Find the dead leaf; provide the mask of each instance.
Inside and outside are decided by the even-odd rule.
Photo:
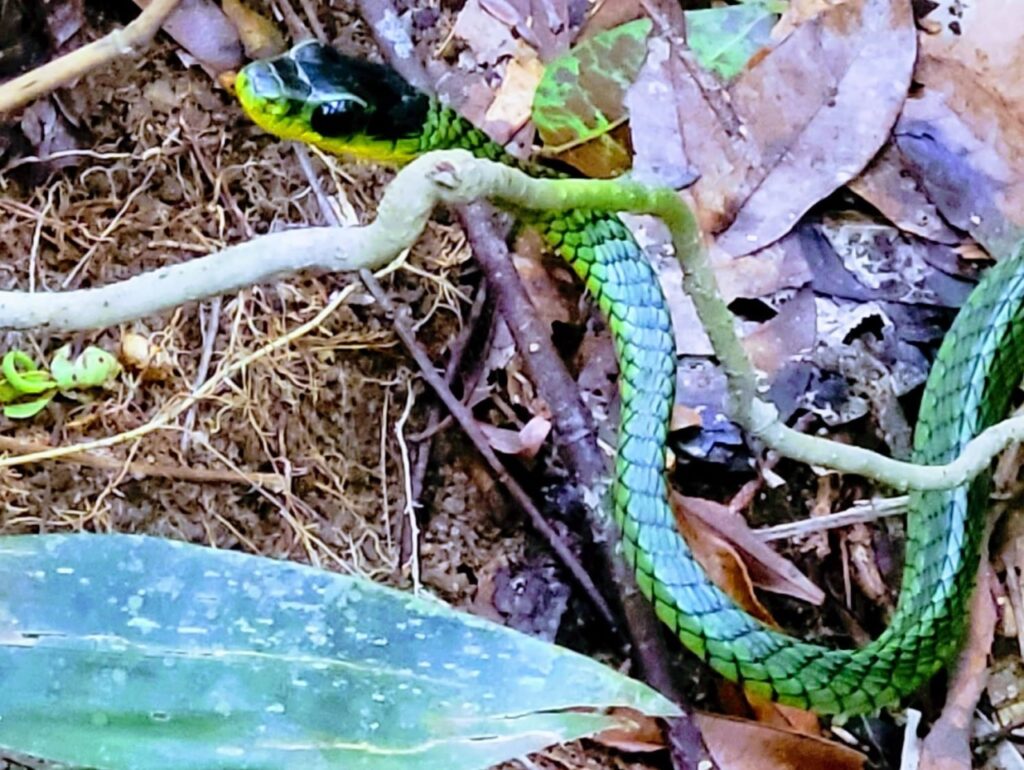
[[[824,601],[824,593],[805,576],[787,559],[781,556],[754,534],[750,530],[742,516],[731,511],[728,507],[709,500],[672,494],[672,501],[677,520],[689,526],[701,526],[701,534],[712,533],[730,547],[743,554],[743,570],[759,588],[819,605]],[[710,569],[704,565],[713,579],[717,567]],[[746,592],[750,587],[740,585]],[[729,590],[727,586],[721,585],[724,590]]]
[[[765,247],[789,231],[813,205],[858,174],[884,143],[905,99],[915,57],[916,37],[909,3],[904,0],[849,0],[805,22],[724,90],[678,51],[652,44],[648,62],[675,110],[666,109],[665,99],[647,99],[648,109],[643,118],[634,111],[632,125],[637,168],[693,167],[701,176],[692,189],[702,227],[712,232],[722,232],[718,244],[731,255],[744,255]],[[664,113],[650,134],[644,123],[658,111],[672,115],[674,126]],[[673,141],[685,152],[686,165],[671,155],[677,149],[662,143]]]
[[[613,708],[612,712],[633,722],[632,730],[621,727],[602,731],[591,738],[594,742],[620,751],[632,753],[646,753],[665,749],[664,733],[660,721],[635,710],[626,708]]]
[[[674,404],[670,420],[670,430],[673,431],[681,430],[690,427],[698,427],[703,423],[699,412],[688,405],[682,404]]]
[[[514,56],[508,64],[503,78],[485,115],[488,131],[498,142],[508,138],[529,120],[535,92],[544,72],[544,67],[533,50],[520,42],[516,47]]]
[[[546,418],[535,416],[519,430],[513,430],[500,428],[484,423],[478,423],[490,446],[497,452],[529,458],[534,457],[542,446],[551,429],[551,424]]]
[[[251,59],[267,58],[281,53],[288,47],[279,27],[272,19],[251,8],[240,0],[222,0],[221,6],[224,13],[237,29],[247,57]]]
[[[961,239],[946,223],[920,182],[914,177],[909,164],[895,143],[889,142],[860,176],[851,181],[847,187],[872,205],[901,230],[944,244],[956,244]]]
[[[243,63],[242,50],[239,35],[222,10],[211,0],[182,0],[164,23],[163,30],[168,34],[214,75],[230,70],[238,70]],[[136,4],[143,8],[147,7],[152,0],[134,0]]]
[[[924,87],[915,98],[907,100],[895,132],[897,144],[938,209],[950,224],[968,232],[994,255],[1006,254],[1024,235],[1024,104],[1010,104],[988,86],[984,79],[958,61],[922,56],[914,76]]]
[[[853,770],[863,768],[867,759],[863,754],[836,742],[821,738],[745,720],[698,713],[694,715],[709,750],[718,767],[732,770]]]
[[[756,298],[765,297],[784,289],[796,289],[805,286],[813,276],[797,239],[789,236],[754,254],[737,257],[731,257],[713,244],[709,249],[709,255],[714,269],[716,282],[723,298],[727,303],[737,298]]]
[[[902,106],[909,85],[916,52],[916,33],[909,3],[904,0],[866,0],[835,6],[804,24],[737,81],[730,92],[738,114],[742,116],[761,157],[759,166],[747,180],[749,196],[743,201],[735,220],[719,238],[720,246],[732,254],[747,254],[782,237],[810,207],[861,172],[886,140]]]
[[[501,59],[512,55],[516,47],[516,42],[508,25],[483,9],[480,0],[467,0],[457,17],[452,32],[454,36],[463,40],[480,63],[492,66]]]
[[[769,377],[773,376],[788,362],[811,350],[816,340],[816,306],[814,294],[810,289],[800,290],[792,299],[783,304],[777,314],[743,337],[742,343],[754,366]]]
[[[698,538],[707,538],[712,547],[707,548],[698,542],[690,544],[694,554],[706,552],[718,559],[742,556],[738,566],[701,563],[716,582],[716,573],[722,573],[729,583],[719,586],[725,591],[738,590],[740,605],[770,623],[770,616],[752,594],[751,583],[766,591],[796,598],[814,604],[822,604],[825,595],[789,560],[779,555],[754,534],[740,515],[732,512],[728,507],[712,501],[673,495],[672,501],[677,521],[696,532]]]
[[[1018,0],[985,0],[981,2],[940,4],[928,14],[927,20],[938,22],[939,30],[937,34],[921,36],[921,54],[934,58],[958,62],[966,69],[974,73],[978,81],[1010,105],[1018,107],[1024,106],[1024,78],[1020,77],[1024,69],[1024,20]]]
[[[514,30],[525,41],[536,49],[542,60],[548,61],[566,50],[570,42],[572,29],[570,23],[569,0],[480,0],[481,6],[493,16]]]

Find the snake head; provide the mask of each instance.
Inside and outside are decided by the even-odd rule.
[[[420,137],[431,106],[430,98],[407,83],[392,69],[346,56],[330,47],[315,41],[304,41],[280,56],[253,62],[242,69],[235,81],[236,94],[246,114],[260,127],[280,137],[309,143],[333,153],[345,154],[377,161],[400,163],[410,160],[420,149]]]

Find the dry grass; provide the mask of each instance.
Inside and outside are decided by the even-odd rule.
[[[195,414],[102,453],[106,460],[156,463],[164,467],[221,469],[251,479],[256,473],[279,477],[279,484],[204,483],[120,472],[57,461],[5,469],[0,476],[3,533],[91,530],[145,532],[270,555],[401,582],[396,535],[404,507],[405,459],[394,429],[409,403],[405,432],[422,429],[423,391],[387,323],[359,290],[311,333],[245,367],[195,407]],[[0,173],[0,281],[4,287],[50,291],[108,283],[171,262],[210,252],[259,232],[324,222],[324,204],[343,218],[372,218],[384,174],[371,168],[347,166],[327,157],[313,159],[314,178],[307,176],[292,149],[263,136],[246,122],[229,97],[198,70],[185,70],[166,43],[138,62],[123,62],[59,95],[68,113],[82,119],[85,149],[64,156],[65,168],[20,157]],[[148,424],[163,406],[317,315],[350,278],[303,275],[223,298],[216,326],[210,329],[211,302],[74,339],[114,350],[124,332],[140,332],[161,348],[168,364],[163,379],[128,373],[116,389],[84,404],[62,399],[30,423],[6,422],[5,436],[60,445],[114,435]],[[469,250],[455,229],[436,225],[386,284],[395,299],[410,308],[423,343],[439,362],[460,324],[468,290],[459,275]],[[8,334],[2,344],[22,346],[41,358],[67,340],[44,334]],[[425,565],[449,591],[456,584],[452,565]],[[213,352],[205,379],[198,377],[204,346]],[[180,428],[194,420],[191,434]]]

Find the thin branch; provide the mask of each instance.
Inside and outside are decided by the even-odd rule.
[[[65,462],[105,470],[118,472],[125,471],[133,477],[155,477],[203,483],[231,483],[258,486],[271,491],[284,491],[287,487],[286,478],[280,474],[252,472],[231,469],[227,470],[210,469],[135,461],[126,463],[120,459],[113,457],[81,452],[59,458]],[[0,450],[22,454],[47,452],[54,448],[46,444],[0,435]]]
[[[153,0],[141,14],[124,28],[115,30],[99,39],[3,84],[0,88],[0,116],[11,112],[39,97],[121,57],[135,55],[148,46],[166,19],[178,5],[179,0]]]
[[[989,466],[994,456],[1012,442],[1024,440],[1024,417],[1011,418],[989,428],[972,440],[955,462],[927,467],[886,457],[869,450],[803,434],[782,424],[773,406],[757,398],[753,371],[733,327],[733,318],[717,292],[692,212],[671,189],[620,181],[536,179],[505,165],[475,158],[466,150],[447,150],[426,154],[404,168],[389,187],[372,225],[349,228],[314,228],[271,234],[213,255],[148,273],[102,288],[50,293],[0,292],[0,328],[44,328],[67,331],[102,327],[142,317],[187,302],[241,288],[287,272],[313,267],[329,270],[350,270],[383,264],[416,240],[435,204],[462,205],[487,197],[524,209],[555,211],[585,208],[656,215],[669,226],[678,258],[684,263],[684,286],[691,297],[732,386],[733,419],[752,435],[789,458],[868,477],[901,491],[950,488],[968,481]]]
[[[553,551],[580,586],[603,618],[612,628],[616,628],[615,617],[590,577],[563,540],[544,518],[529,496],[510,475],[487,441],[471,412],[451,391],[443,376],[438,373],[429,357],[418,343],[413,332],[398,314],[395,307],[372,274],[367,271],[360,271],[360,277],[375,300],[388,313],[397,334],[420,369],[422,376],[454,417],[499,481],[527,514],[536,530],[545,538]]]
[[[854,505],[842,511],[753,530],[753,534],[765,542],[799,537],[831,529],[876,521],[882,518],[900,515],[906,513],[909,498],[904,495]]]
[[[433,161],[413,163],[393,180],[380,204],[377,219],[369,225],[349,228],[320,227],[297,229],[265,235],[205,257],[151,271],[111,285],[67,292],[42,292],[0,291],[0,329],[42,329],[65,332],[102,328],[137,319],[185,304],[244,288],[304,269],[347,271],[376,268],[387,263],[418,238],[437,200],[437,191],[429,176]]]

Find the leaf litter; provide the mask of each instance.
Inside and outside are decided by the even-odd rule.
[[[806,413],[832,427],[834,437],[905,451],[914,399],[938,340],[973,280],[979,244],[995,252],[1019,234],[1022,151],[1019,64],[1024,35],[1011,1],[950,5],[912,19],[909,4],[892,0],[852,0],[793,3],[768,37],[759,28],[737,38],[737,59],[720,82],[657,16],[644,63],[626,98],[635,173],[687,190],[714,242],[716,270],[776,399],[786,414]],[[49,526],[135,528],[394,577],[394,533],[358,511],[380,513],[382,496],[392,524],[400,518],[400,472],[393,442],[353,441],[352,426],[396,424],[401,391],[413,383],[384,328],[354,307],[323,340],[300,343],[300,360],[280,359],[249,375],[227,404],[251,410],[238,422],[231,410],[212,412],[203,422],[220,454],[251,468],[293,457],[301,473],[283,499],[253,518],[252,500],[225,489],[202,489],[200,527],[174,482],[122,481],[109,496],[104,475],[62,467],[5,473],[6,531],[35,531],[42,519],[32,501],[42,488],[52,501]],[[216,158],[264,227],[317,219],[306,186],[290,180],[268,156],[277,150],[238,120],[221,131],[232,108],[194,77],[134,139],[138,148],[158,148],[163,170],[146,184],[127,158],[83,165],[92,190],[123,204],[128,190],[143,186],[145,196],[102,241],[89,240],[111,219],[58,179],[48,197],[25,186],[3,199],[11,265],[28,253],[36,221],[44,222],[40,279],[52,284],[68,271],[67,245],[82,254],[98,242],[82,276],[93,282],[129,274],[157,256],[131,239],[206,251],[238,231],[238,225],[213,227],[201,204],[219,209],[215,198],[181,170],[198,148]],[[453,64],[454,97],[469,99],[471,113],[484,116],[512,62],[547,61],[566,53],[580,27],[595,33],[571,3],[471,2],[453,20],[457,40],[445,48],[441,29],[417,42],[422,51],[443,50]],[[428,572],[448,598],[467,597],[491,555],[507,549],[520,559],[524,548],[500,513],[488,528],[473,511],[502,505],[458,440],[448,439],[436,459],[461,470],[439,470],[424,550]],[[676,476],[685,490],[721,501],[726,495],[717,479],[756,478],[760,466],[724,414],[724,394],[694,317],[677,311],[686,299],[670,290],[681,348],[679,403],[700,406],[675,437]],[[179,373],[169,381],[136,382],[112,405],[63,407],[57,440],[66,441],[98,424],[117,426],[131,403],[136,423],[168,393],[188,389],[199,345],[197,309],[186,310],[154,337]],[[228,351],[281,331],[280,318],[299,319],[327,295],[332,281],[301,279],[229,304]],[[899,574],[883,555],[892,534],[884,528],[855,544],[843,533],[826,539],[811,560],[791,549],[786,552],[816,575],[835,574],[852,544],[891,581]],[[453,319],[445,285],[408,276],[391,289],[433,320],[421,332],[441,354]],[[756,522],[803,515],[806,472],[784,462],[775,467],[785,486],[761,489],[747,515]],[[744,746],[752,763],[805,755],[801,738],[723,738],[706,723],[707,740],[717,748]],[[91,78],[98,92],[114,93],[130,125],[147,125],[145,102],[122,85],[138,77],[123,71]],[[357,210],[369,213],[379,173],[331,164],[324,171],[345,187]],[[769,600],[767,609],[800,633],[835,635],[840,624]],[[836,614],[879,630],[870,599],[816,579],[833,602],[853,604]],[[482,405],[481,417],[517,430],[544,410],[526,398],[509,411]],[[828,486],[815,508],[836,509],[866,491],[855,479]],[[583,328],[581,350],[603,325],[580,317],[572,293],[559,295],[563,317]],[[124,129],[115,123],[94,133],[91,149],[123,154]],[[533,80],[521,78],[505,86],[507,104],[529,104]],[[422,260],[452,244],[444,227],[433,230]],[[594,412],[614,420],[613,390],[603,385]],[[150,437],[145,452],[172,458],[175,441]],[[269,421],[259,404],[289,404],[294,416]],[[282,509],[299,525],[283,535],[269,520]],[[39,148],[55,132],[43,117],[32,137]],[[607,366],[578,367],[593,383],[607,381]],[[132,221],[152,207],[168,213],[143,228]],[[180,76],[149,64],[143,74],[172,83]],[[78,89],[67,91],[78,115],[91,114]],[[337,506],[355,516],[336,538]],[[499,114],[514,133],[520,107]],[[441,268],[451,281],[463,256]],[[722,469],[717,475],[687,473],[697,467]],[[615,23],[644,12],[638,3]],[[191,219],[175,207],[198,209]]]

